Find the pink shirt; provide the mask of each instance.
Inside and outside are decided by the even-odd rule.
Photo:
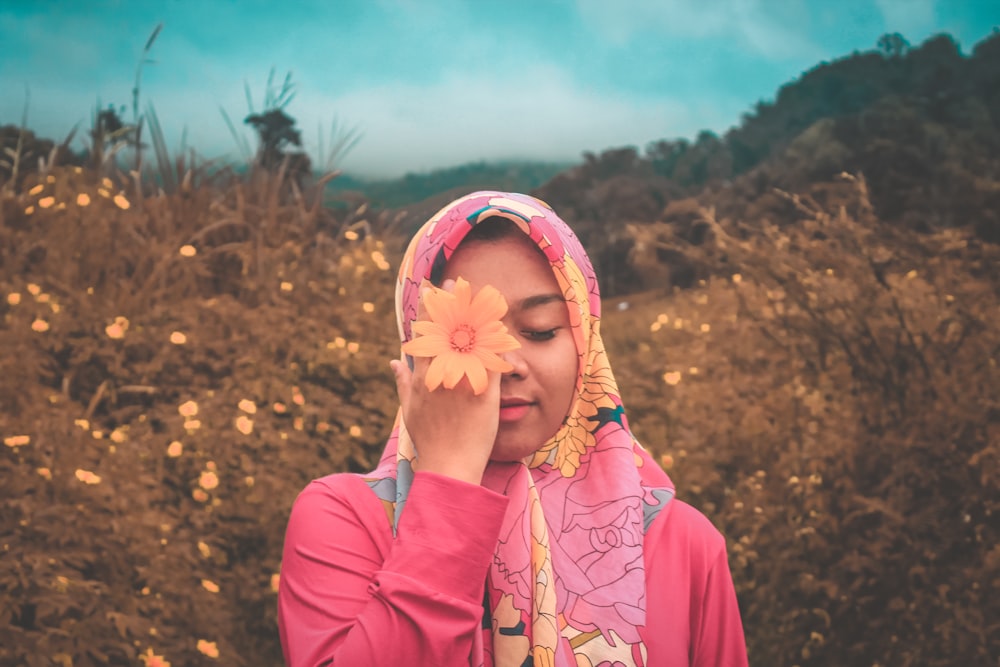
[[[311,482],[294,503],[286,534],[279,591],[279,631],[288,667],[415,664],[469,666],[474,637],[482,633],[484,585],[508,499],[485,488],[431,473],[416,472],[395,540],[381,501],[358,475],[332,475]],[[644,551],[647,597],[647,622],[643,637],[650,667],[711,666],[741,667],[747,664],[742,626],[728,563],[724,539],[705,517],[690,506],[674,498],[654,520],[645,537]]]

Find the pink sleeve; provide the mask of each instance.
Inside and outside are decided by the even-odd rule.
[[[674,499],[653,523],[646,537],[645,560],[647,571],[647,645],[651,664],[673,667],[746,667],[748,661],[741,618],[729,567],[725,540],[705,516],[683,501]]]
[[[705,580],[699,608],[691,620],[697,623],[692,632],[692,667],[746,667],[748,661],[742,622],[724,544],[710,564]]]
[[[481,487],[429,473],[416,473],[394,540],[381,502],[360,478],[348,475],[335,475],[310,483],[294,503],[286,534],[278,599],[279,630],[287,667],[327,665],[406,665],[417,655],[428,664],[468,665],[474,637],[481,630],[485,581],[507,502],[505,497]]]

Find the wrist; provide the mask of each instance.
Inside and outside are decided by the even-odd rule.
[[[481,466],[462,460],[454,460],[454,457],[442,460],[427,456],[421,457],[419,453],[414,463],[414,470],[420,472],[429,472],[444,476],[475,485],[481,485],[485,466],[485,461]]]

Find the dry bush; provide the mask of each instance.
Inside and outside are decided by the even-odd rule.
[[[179,177],[176,194],[138,196],[143,184],[107,181],[87,171],[64,169],[41,175],[0,200],[0,437],[0,550],[0,664],[134,665],[150,649],[176,664],[279,665],[273,584],[289,507],[307,479],[372,466],[397,401],[386,361],[397,351],[385,241],[369,237],[362,207],[338,219],[278,175],[257,172],[247,181],[205,183]],[[781,228],[756,220],[754,226],[702,216],[712,231],[693,246],[656,232],[649,241],[678,247],[710,277],[693,288],[607,300],[604,333],[635,431],[671,471],[682,497],[702,509],[726,533],[754,665],[903,665],[986,664],[998,651],[1000,558],[996,527],[1000,409],[998,402],[997,250],[958,230],[920,238],[894,231],[874,218],[861,182],[850,195],[831,194],[821,206],[806,198],[784,197],[800,219]]]
[[[762,221],[753,227],[704,217],[714,227],[713,249],[701,256],[706,263],[723,253],[731,276],[705,280],[700,288],[663,297],[638,297],[625,312],[609,314],[606,337],[638,435],[662,455],[678,483],[680,495],[705,511],[730,539],[731,561],[742,606],[752,665],[919,665],[990,664],[1000,652],[1000,548],[996,547],[1000,450],[1000,315],[993,267],[1000,265],[1000,252],[958,229],[923,238],[892,230],[874,218],[861,180],[853,200],[829,214],[807,199],[788,197],[801,213],[800,223],[781,229]],[[634,332],[655,329],[638,340]]]
[[[0,475],[5,480],[0,497],[0,664],[134,665],[148,648],[177,664],[211,664],[214,649],[224,664],[279,664],[274,591],[285,522],[294,497],[309,479],[334,471],[371,468],[396,403],[387,360],[395,354],[391,272],[380,241],[368,236],[362,210],[336,221],[309,196],[283,184],[281,175],[260,172],[222,188],[183,186],[177,194],[141,197],[118,183],[72,167],[40,176],[0,207],[0,345],[5,350],[0,381]]]

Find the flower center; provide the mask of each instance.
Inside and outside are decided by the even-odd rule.
[[[466,324],[462,324],[452,331],[450,339],[451,347],[456,351],[465,353],[469,352],[473,349],[475,342],[475,329]]]

